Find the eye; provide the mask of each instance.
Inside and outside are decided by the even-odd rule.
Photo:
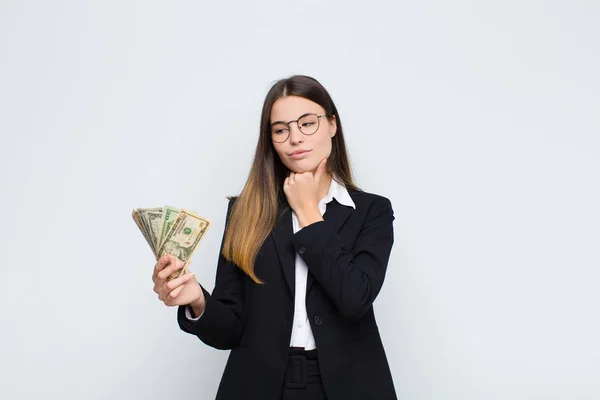
[[[303,122],[302,125],[304,127],[309,127],[315,124],[313,123],[315,122]]]

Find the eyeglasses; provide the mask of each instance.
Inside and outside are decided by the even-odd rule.
[[[282,121],[277,121],[270,125],[270,134],[273,141],[279,143],[285,142],[289,137],[291,128],[290,124],[296,121],[299,131],[306,135],[312,135],[318,131],[320,124],[320,118],[330,116],[327,114],[318,115],[314,113],[305,113],[296,120],[289,121],[286,123]]]

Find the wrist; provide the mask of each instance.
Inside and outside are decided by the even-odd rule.
[[[202,314],[206,306],[204,298],[200,298],[187,305],[192,309],[193,314],[195,318]]]
[[[297,213],[299,223],[301,228],[316,222],[324,221],[323,217],[317,207],[313,208],[315,209],[305,210]]]

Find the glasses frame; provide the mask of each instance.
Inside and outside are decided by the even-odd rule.
[[[291,128],[290,124],[295,122],[298,129],[301,133],[307,136],[313,135],[319,130],[320,126],[320,119],[323,117],[330,117],[330,114],[324,114],[318,115],[315,113],[305,113],[299,117],[295,120],[291,120],[287,122],[281,121],[277,121],[269,125],[269,135],[272,141],[276,143],[284,143],[289,137],[291,132]],[[312,133],[308,133],[303,132],[302,128],[300,127],[299,120],[309,115],[313,115],[317,117],[317,126],[316,130]],[[283,141],[278,141],[273,138],[272,131],[272,127],[276,124],[286,124],[288,128],[288,134]]]

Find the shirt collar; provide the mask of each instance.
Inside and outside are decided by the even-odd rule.
[[[327,194],[321,201],[321,203],[326,204],[330,202],[335,198],[342,205],[351,207],[357,209],[347,190],[343,185],[336,181],[335,177],[332,177],[329,189]]]

